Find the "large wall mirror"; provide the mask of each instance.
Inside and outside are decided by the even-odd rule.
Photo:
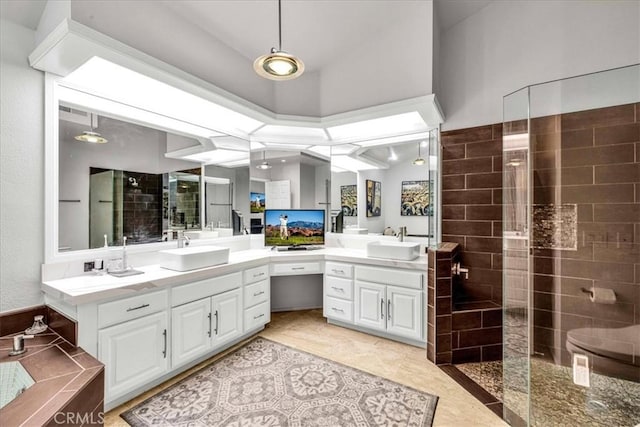
[[[171,240],[178,230],[186,230],[191,238],[227,236],[245,234],[244,214],[249,212],[249,143],[235,145],[229,157],[227,150],[220,150],[206,159],[195,156],[181,155],[189,151],[188,147],[202,147],[202,142],[197,138],[147,126],[86,108],[60,101],[58,113],[58,202],[57,247],[58,253],[104,247],[105,241],[109,245],[121,245],[126,235],[128,244],[142,244]]]
[[[434,131],[420,138],[366,147],[354,144],[332,146],[331,157],[332,168],[331,177],[331,207],[334,232],[360,234],[383,234],[394,235],[398,233],[401,227],[406,227],[407,235],[430,239],[434,237],[437,200],[436,196],[437,184],[437,166],[434,162],[435,156],[429,154],[437,147],[437,135]]]
[[[264,209],[319,209],[325,211],[325,218],[329,218],[330,208],[330,193],[331,167],[328,146],[325,155],[294,147],[288,148],[286,146],[275,149],[264,147],[252,150],[250,171],[251,175],[250,192],[251,203],[250,212],[250,225],[251,233],[258,234],[263,232]],[[329,228],[329,221],[325,219],[325,230]]]

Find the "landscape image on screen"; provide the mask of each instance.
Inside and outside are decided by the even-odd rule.
[[[265,207],[265,193],[250,192],[250,213],[260,213],[264,211]]]
[[[324,210],[267,209],[265,212],[265,246],[284,246],[307,245],[320,245],[324,244]]]

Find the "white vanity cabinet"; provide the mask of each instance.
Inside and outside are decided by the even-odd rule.
[[[323,315],[328,318],[346,322],[353,322],[353,266],[345,263],[331,262],[327,261],[325,264],[324,287],[324,294]]]
[[[98,305],[98,325],[103,326],[98,332],[98,359],[105,364],[105,401],[110,401],[131,391],[143,384],[160,377],[168,371],[169,364],[167,298],[167,291],[160,291]],[[148,315],[148,310],[156,312]]]
[[[179,286],[173,289],[171,316],[172,368],[185,364],[217,347],[220,347],[243,334],[242,319],[242,276],[240,272]]]
[[[381,268],[369,266],[355,266],[355,316],[354,323],[361,326],[386,332],[390,334],[415,340],[423,340],[423,322],[424,293],[423,274],[413,271]]]
[[[245,270],[244,275],[244,331],[245,333],[263,326],[270,321],[270,287],[269,264]]]

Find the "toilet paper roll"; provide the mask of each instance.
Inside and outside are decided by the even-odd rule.
[[[616,297],[615,293],[612,289],[604,288],[600,288],[592,287],[591,292],[590,300],[595,303],[612,304],[616,303]]]

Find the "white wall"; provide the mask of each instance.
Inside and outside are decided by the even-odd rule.
[[[41,304],[43,299],[40,287],[40,267],[43,261],[44,249],[44,107],[44,75],[28,66],[27,57],[34,47],[34,31],[4,20],[0,21],[0,181],[0,312]]]
[[[502,100],[504,96],[527,85],[628,65],[640,62],[640,1],[494,1],[474,15],[447,30],[441,35],[440,80],[438,98],[442,105],[446,119],[442,130],[458,129],[502,121]]]

